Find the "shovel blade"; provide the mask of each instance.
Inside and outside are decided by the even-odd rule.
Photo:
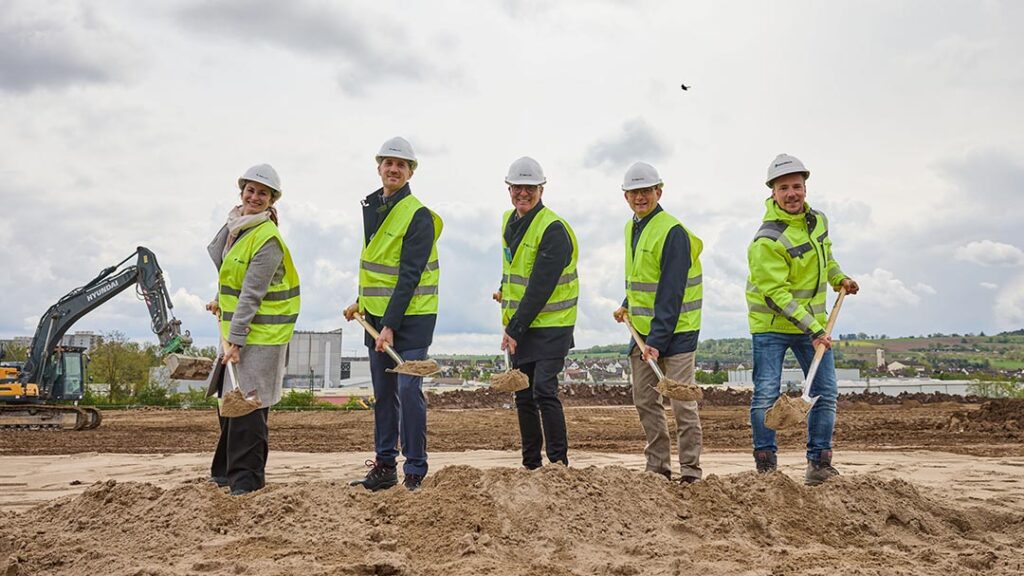
[[[257,393],[254,392],[251,396],[247,397],[242,395],[241,391],[237,389],[233,389],[224,395],[220,409],[220,416],[228,418],[235,418],[247,415],[263,407],[262,403]]]
[[[811,407],[817,401],[818,397],[811,399],[797,398],[781,395],[765,414],[765,425],[772,430],[777,430],[799,426],[804,420]]]
[[[396,365],[394,368],[390,368],[385,371],[389,372],[420,377],[430,376],[441,371],[436,361],[430,360],[408,360]]]

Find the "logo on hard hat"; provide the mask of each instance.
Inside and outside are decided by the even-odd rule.
[[[790,161],[786,161],[779,163],[777,163],[773,166],[776,168],[787,164],[791,164],[792,163],[791,159]]]

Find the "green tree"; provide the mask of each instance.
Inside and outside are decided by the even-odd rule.
[[[94,381],[108,383],[110,387],[110,401],[121,402],[132,396],[149,381],[149,368],[158,364],[157,354],[153,346],[142,347],[139,343],[130,341],[123,333],[115,331],[104,334],[100,343],[90,351],[90,374]]]
[[[12,343],[3,346],[0,350],[0,360],[12,362],[20,361],[23,362],[27,360],[28,354],[28,350],[26,347]]]

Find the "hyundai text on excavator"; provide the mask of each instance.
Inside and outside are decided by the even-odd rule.
[[[0,427],[11,428],[84,430],[96,428],[101,423],[101,414],[96,408],[54,402],[82,400],[86,379],[86,360],[83,347],[60,346],[61,339],[76,321],[135,284],[139,296],[148,306],[153,332],[158,336],[164,358],[177,357],[192,341],[189,332],[181,333],[180,322],[169,313],[173,307],[162,272],[152,251],[139,246],[136,251],[116,265],[106,268],[87,284],[71,291],[51,306],[41,318],[28,351],[27,359],[21,369],[6,367],[0,377]],[[120,268],[135,256],[135,264]]]

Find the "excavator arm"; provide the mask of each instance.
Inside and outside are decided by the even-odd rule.
[[[49,398],[49,391],[46,387],[44,375],[48,360],[65,334],[79,319],[134,285],[141,299],[146,302],[150,314],[152,331],[157,335],[164,354],[180,352],[192,342],[189,332],[181,333],[180,322],[171,315],[170,311],[173,307],[162,272],[152,251],[144,247],[138,247],[135,253],[129,256],[116,265],[106,268],[87,284],[73,290],[61,298],[44,313],[37,327],[21,377],[23,383],[35,382],[40,384],[40,397]],[[136,264],[120,268],[135,256]]]

